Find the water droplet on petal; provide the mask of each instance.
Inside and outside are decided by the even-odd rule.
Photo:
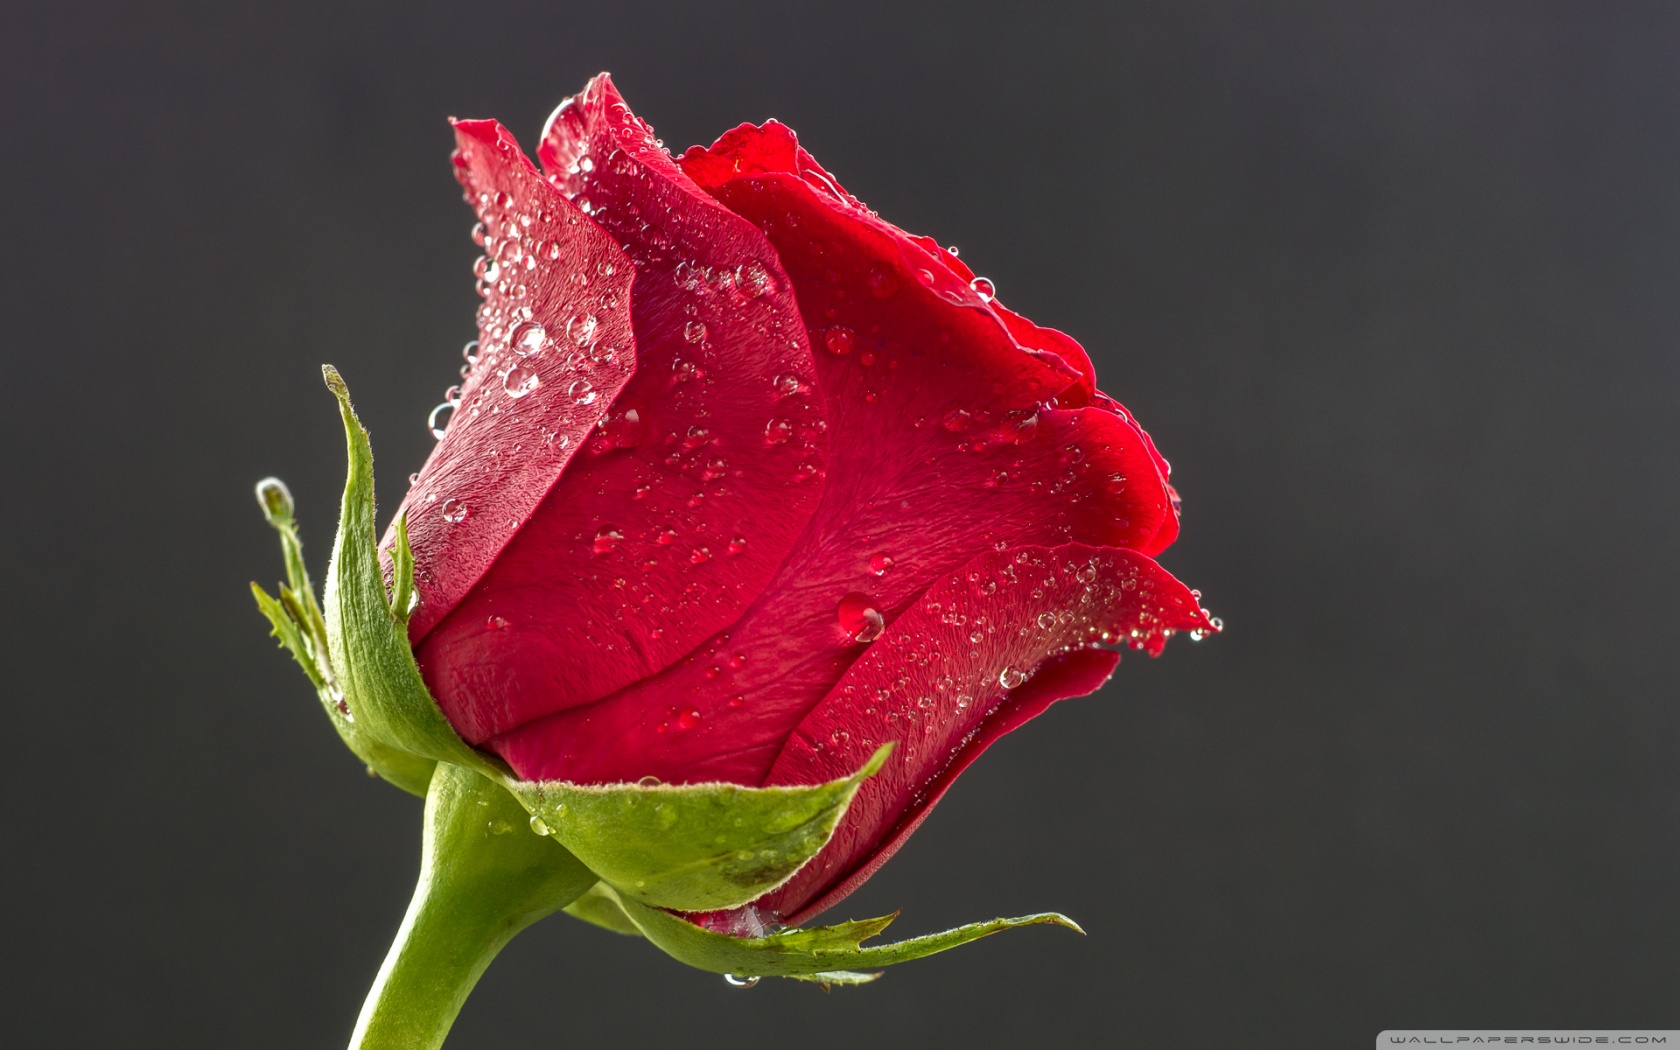
[[[435,438],[441,440],[457,405],[446,402],[434,407],[428,417],[427,426]]]
[[[586,405],[594,403],[599,398],[599,393],[595,391],[591,382],[585,379],[576,379],[568,387],[568,393],[579,405]]]
[[[837,617],[840,628],[853,641],[868,643],[878,638],[884,629],[884,618],[871,597],[857,592],[852,592],[843,597],[837,606]]]
[[[1057,619],[1054,613],[1046,611],[1039,614],[1036,621],[1040,628],[1046,630],[1052,629],[1056,625]]]
[[[996,292],[994,283],[986,277],[977,276],[970,281],[970,286],[983,301],[988,302],[992,301],[995,297]]]
[[[533,322],[523,322],[513,330],[510,341],[513,349],[520,357],[529,357],[541,352],[547,344],[547,330],[540,324]]]
[[[869,560],[869,571],[876,576],[882,576],[895,565],[894,558],[884,553],[875,553]]]
[[[583,347],[591,345],[597,338],[599,323],[597,317],[592,314],[580,314],[572,317],[567,325],[567,335],[576,345]]]
[[[842,357],[852,352],[855,344],[855,334],[851,329],[843,326],[838,326],[829,329],[824,337],[824,345],[829,352]]]
[[[595,554],[600,555],[609,553],[616,549],[623,539],[623,534],[617,528],[610,526],[603,526],[595,536],[592,547]]]
[[[998,680],[1000,686],[1007,690],[1012,690],[1018,687],[1026,681],[1027,677],[1026,673],[1014,667],[1007,666],[1000,672]]]
[[[877,265],[871,267],[867,275],[866,282],[871,293],[877,297],[883,298],[893,295],[897,288],[897,281],[889,271]]]
[[[774,289],[772,279],[764,267],[755,262],[741,265],[736,271],[736,287],[748,298],[757,298]]]
[[[738,555],[746,549],[747,541],[744,537],[736,536],[730,540],[726,548],[726,553],[731,556]]]
[[[691,320],[685,324],[683,334],[686,341],[692,343],[697,343],[703,340],[707,333],[707,327],[703,321]]]
[[[793,421],[783,418],[769,420],[765,429],[765,441],[767,445],[775,446],[784,444],[791,438],[794,428]]]
[[[456,498],[452,497],[444,500],[440,506],[440,514],[444,521],[452,524],[462,522],[468,515],[468,509],[465,503]]]
[[[773,382],[774,389],[780,397],[788,397],[805,391],[807,387],[803,380],[797,375],[790,373],[785,373],[776,376]]]
[[[509,397],[517,400],[537,389],[540,384],[540,378],[534,367],[522,361],[513,365],[503,377],[503,389]]]
[[[701,713],[696,708],[687,708],[678,715],[676,722],[678,728],[684,730],[692,730],[700,724],[702,719]]]
[[[592,447],[597,451],[602,452],[638,446],[645,436],[646,429],[638,409],[620,404],[604,418],[599,427],[599,438]]]
[[[499,615],[492,615],[487,618],[486,625],[487,630],[500,630],[508,627],[508,621],[503,617]]]

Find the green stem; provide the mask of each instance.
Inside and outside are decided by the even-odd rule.
[[[434,1050],[441,1045],[466,998],[497,953],[525,926],[566,906],[592,886],[598,878],[555,841],[532,832],[525,812],[507,791],[472,770],[439,761],[427,792],[421,873],[408,912],[366,1000],[350,1042],[350,1050]]]

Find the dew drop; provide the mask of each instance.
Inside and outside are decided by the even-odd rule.
[[[441,439],[457,406],[449,402],[445,402],[434,407],[428,417],[427,426],[435,438]]]
[[[995,297],[996,292],[994,283],[986,277],[976,276],[970,282],[971,289],[985,302],[991,302]]]
[[[735,275],[737,287],[746,298],[757,298],[774,289],[771,277],[763,266],[755,262],[741,265],[737,269]]]
[[[884,553],[876,553],[870,557],[868,565],[871,573],[877,576],[882,576],[895,565],[894,558]]]
[[[503,387],[506,394],[511,398],[516,400],[524,397],[536,389],[540,384],[540,378],[534,367],[528,363],[522,361],[513,365],[503,377]]]
[[[691,564],[699,565],[711,560],[711,554],[708,548],[701,547],[694,549],[691,553],[689,560]]]
[[[623,534],[615,527],[609,525],[601,528],[593,539],[592,548],[595,554],[602,555],[609,553],[616,549],[623,539]]]
[[[540,324],[528,321],[520,324],[513,330],[510,341],[513,349],[520,357],[529,357],[541,352],[547,344],[547,330]]]
[[[726,553],[732,557],[741,553],[746,549],[747,541],[744,537],[738,536],[734,536],[729,542],[726,547]]]
[[[508,626],[508,621],[503,617],[499,615],[490,615],[486,621],[486,629],[493,631],[504,629]]]
[[[594,343],[598,336],[599,320],[594,314],[580,314],[572,317],[567,325],[567,335],[573,343],[581,347],[585,347]]]
[[[781,397],[789,397],[803,392],[808,388],[803,380],[797,375],[790,373],[784,373],[774,377],[773,386],[777,394]]]
[[[726,973],[724,976],[726,983],[733,987],[741,988],[745,989],[754,987],[760,983],[761,978],[758,976],[750,976],[742,977]]]
[[[529,825],[533,833],[546,837],[552,832],[549,827],[537,814],[532,814],[529,819]]]
[[[1036,621],[1040,628],[1046,630],[1052,629],[1056,625],[1057,619],[1054,613],[1046,611],[1039,614]]]
[[[689,343],[699,343],[706,337],[707,329],[705,323],[697,320],[691,320],[685,324],[683,332],[684,338]]]
[[[443,520],[447,523],[459,523],[465,520],[468,515],[468,509],[465,503],[457,498],[452,497],[444,500],[440,506],[440,513]]]
[[[836,608],[839,627],[851,640],[867,644],[878,638],[884,629],[884,617],[874,603],[873,599],[861,593],[853,592],[843,597]]]
[[[694,729],[701,723],[702,717],[700,712],[694,708],[687,708],[677,716],[676,723],[678,728],[686,731]]]
[[[942,425],[945,430],[955,433],[967,430],[972,418],[970,413],[963,409],[953,409],[943,417]]]
[[[886,269],[877,265],[870,268],[866,278],[867,285],[872,295],[881,298],[889,297],[896,292],[897,282],[893,275]]]
[[[646,427],[637,408],[620,405],[608,414],[599,426],[599,438],[593,447],[600,452],[638,446],[645,437]]]
[[[792,436],[794,429],[793,421],[783,418],[769,420],[765,429],[765,441],[767,445],[775,446],[785,444]]]
[[[852,352],[855,344],[855,334],[851,329],[843,326],[838,326],[829,329],[824,336],[824,345],[828,351],[838,356],[843,356]]]
[[[488,831],[493,835],[503,835],[512,830],[512,825],[505,820],[497,818],[488,821]]]
[[[592,383],[586,379],[576,379],[568,387],[568,393],[579,405],[586,405],[594,403],[599,397],[598,392],[594,390]]]
[[[1025,672],[1011,666],[1007,666],[1000,672],[998,680],[1000,686],[1007,690],[1013,690],[1025,682],[1027,678]]]

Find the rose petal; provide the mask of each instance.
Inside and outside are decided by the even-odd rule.
[[[1120,642],[1156,655],[1174,631],[1211,628],[1192,593],[1147,557],[1128,550],[1068,545],[986,553],[938,582],[883,635],[797,727],[773,766],[765,784],[819,783],[891,739],[900,745],[884,769],[865,784],[822,853],[783,887],[755,903],[761,913],[802,920],[843,897],[896,849],[963,768],[996,739],[1060,699],[1093,691],[1112,669],[1118,655],[1092,646]]]
[[[813,860],[810,874],[796,886],[785,887],[754,905],[766,916],[788,908],[787,924],[801,925],[839,902],[864,883],[890,859],[929,814],[962,772],[997,740],[1044,712],[1054,702],[1091,694],[1107,682],[1120,661],[1120,653],[1104,649],[1082,649],[1049,658],[982,723],[967,744],[959,748],[948,765],[933,776],[896,820],[882,814],[885,829],[861,827],[862,816],[842,828],[852,846],[841,845]],[[871,836],[880,842],[872,847],[864,843]]]
[[[494,259],[494,271],[483,273],[478,362],[462,384],[461,403],[401,505],[416,558],[416,589],[420,602],[409,620],[409,638],[419,640],[453,608],[479,580],[554,483],[633,371],[634,354],[593,367],[570,362],[551,348],[523,358],[510,347],[510,338],[533,323],[557,338],[574,312],[592,307],[594,297],[608,290],[621,301],[616,309],[596,311],[602,337],[629,347],[631,266],[614,240],[541,178],[507,131],[493,121],[457,121],[456,174],[486,230],[486,259]],[[567,281],[576,268],[616,267],[614,277],[585,291]],[[599,395],[586,404],[567,392],[582,377]],[[388,552],[395,536],[388,531],[381,547]]]
[[[637,371],[560,480],[467,599],[423,641],[418,656],[428,682],[458,729],[475,743],[536,718],[592,701],[659,671],[738,618],[775,572],[816,508],[827,459],[827,427],[811,354],[789,282],[765,236],[696,187],[653,142],[603,75],[555,111],[539,151],[552,184],[622,244],[637,275],[630,296]],[[579,269],[589,288],[614,287],[619,275]],[[581,345],[561,331],[569,353],[599,356],[604,340]],[[598,297],[590,313],[601,317],[610,307]]]
[[[980,298],[915,240],[859,211],[835,182],[805,174],[757,174],[710,186],[721,200],[766,231],[793,283],[810,335],[830,423],[831,453],[822,503],[781,569],[738,623],[680,663],[601,702],[531,723],[489,742],[521,775],[603,782],[652,775],[677,783],[715,779],[757,784],[788,733],[864,649],[842,626],[839,604],[853,594],[887,624],[940,575],[989,547],[1078,542],[1119,548],[1150,545],[1172,510],[1147,440],[1131,421],[1096,405],[1063,409],[1048,405],[1082,380],[1056,353],[1027,353]],[[766,135],[761,149],[740,151],[744,170],[789,155],[786,136]],[[707,170],[691,150],[684,170]],[[876,555],[891,564],[876,572]]]

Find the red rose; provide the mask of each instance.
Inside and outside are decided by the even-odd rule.
[[[988,744],[1059,700],[1099,688],[1120,658],[1107,642],[1158,653],[1172,632],[1213,628],[1193,594],[1151,560],[1178,532],[1167,465],[1127,411],[1095,388],[1092,365],[1076,341],[1006,310],[955,255],[886,223],[840,187],[780,124],[746,125],[673,159],[601,75],[551,117],[534,166],[496,122],[458,121],[457,174],[481,222],[479,338],[452,419],[404,502],[418,573],[409,636],[426,683],[457,732],[528,779],[809,784],[851,774],[885,741],[900,743],[885,769],[867,782],[822,854],[756,905],[759,915],[797,923],[843,898],[894,851],[957,776]]]

